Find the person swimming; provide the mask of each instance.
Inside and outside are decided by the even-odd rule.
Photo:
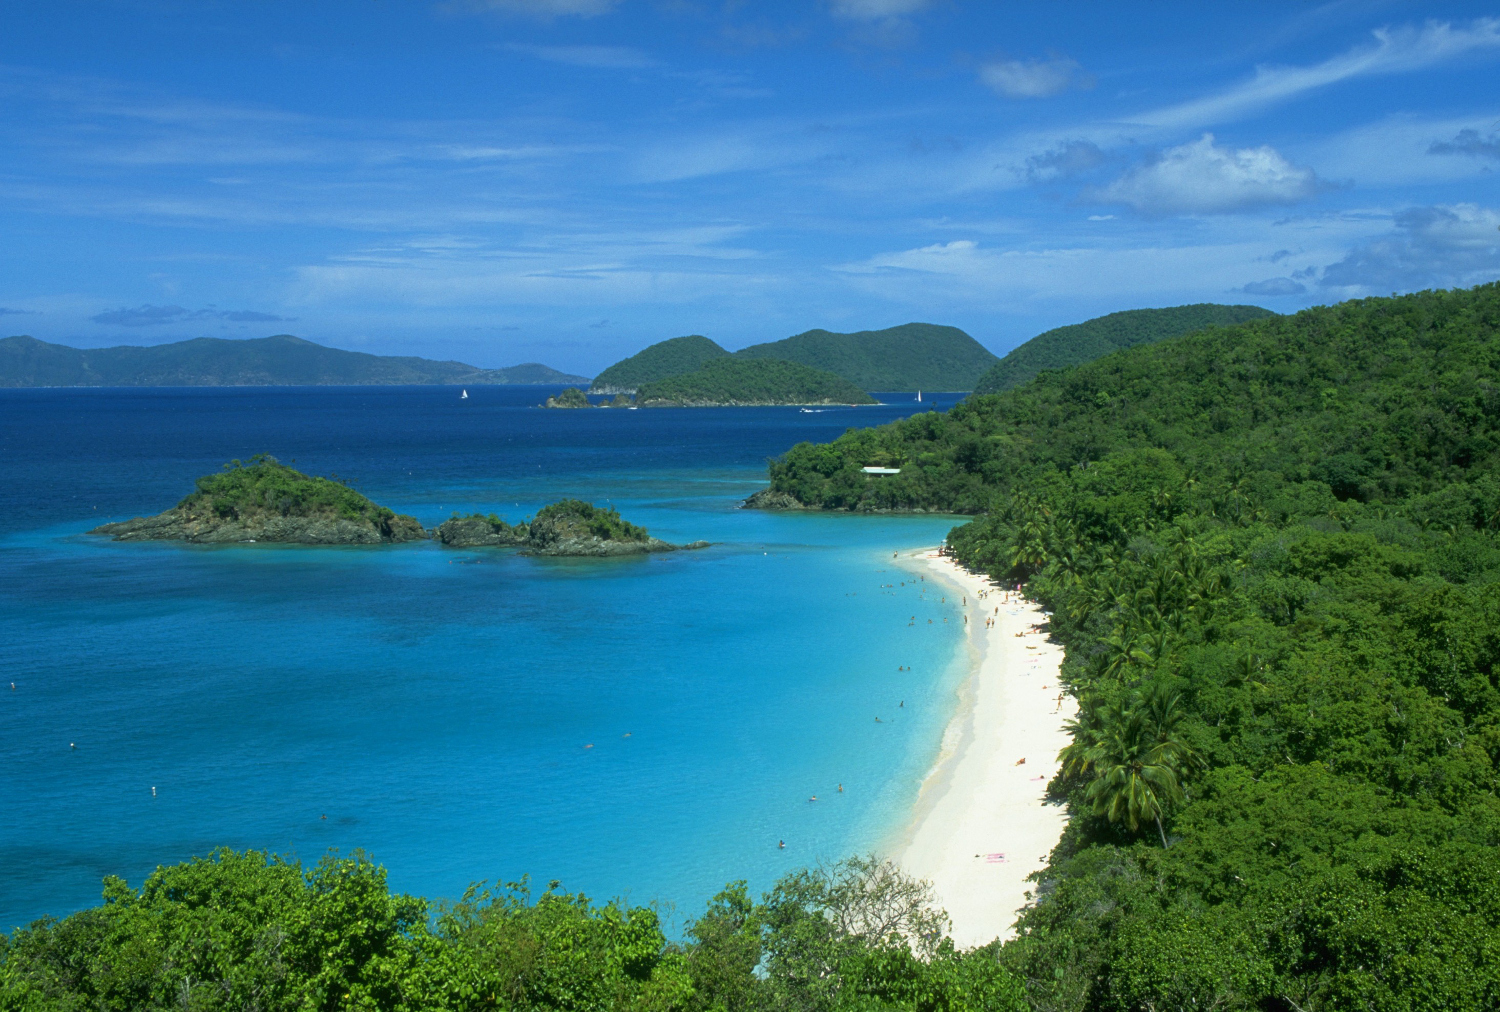
[[[785,843],[783,839],[778,842],[778,849],[785,849]]]

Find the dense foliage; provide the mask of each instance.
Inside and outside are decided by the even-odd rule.
[[[835,374],[800,364],[772,359],[744,359],[727,357],[710,360],[695,372],[671,377],[640,386],[636,400],[642,406],[795,405],[800,404],[869,404],[874,402],[864,391]]]
[[[396,516],[391,510],[378,505],[340,481],[307,475],[280,463],[269,454],[258,454],[248,461],[232,460],[219,473],[199,478],[196,483],[197,490],[180,501],[177,508],[193,512],[207,510],[220,517],[245,517],[262,513],[290,517],[334,517],[355,521],[367,521],[378,525]]]
[[[998,361],[996,356],[959,328],[921,323],[910,323],[882,330],[840,334],[816,329],[779,341],[751,346],[734,353],[737,357],[781,359],[836,373],[864,391],[968,391]]]
[[[603,540],[626,541],[646,541],[649,537],[647,529],[623,520],[615,508],[600,508],[581,500],[567,499],[542,507],[531,521],[524,521],[520,526],[529,526],[532,537],[540,537],[544,531],[563,528],[586,531],[589,536]]]
[[[115,877],[105,880],[104,905],[0,937],[0,1009],[223,1010],[391,1010],[459,1010],[702,1012],[906,1010],[913,1012],[1019,1012],[1025,1005],[1020,982],[987,950],[958,954],[941,934],[946,919],[930,906],[927,890],[876,860],[859,860],[788,876],[756,903],[741,882],[729,885],[687,929],[681,942],[668,942],[655,910],[556,892],[557,882],[535,897],[523,881],[493,891],[476,885],[458,902],[438,904],[388,892],[384,871],[362,856],[326,858],[312,868],[254,852],[221,851],[209,858],[157,870],[137,892]]]
[[[1476,289],[1357,301],[1201,332],[1133,348],[1067,371],[1042,373],[1034,382],[1003,394],[971,397],[946,414],[925,413],[880,428],[851,431],[828,445],[799,444],[771,467],[772,487],[814,506],[855,510],[923,508],[978,514],[998,492],[1008,492],[1040,474],[1060,472],[1130,447],[1154,446],[1172,450],[1187,466],[1206,473],[1276,472],[1292,480],[1316,479],[1329,485],[1340,499],[1389,500],[1500,462],[1495,326],[1500,320],[1500,289],[1493,285]],[[900,466],[902,474],[872,480],[858,470],[863,465]]]
[[[646,384],[672,376],[693,372],[712,359],[726,357],[729,353],[707,337],[691,335],[661,341],[611,366],[595,377],[590,388],[591,392],[616,394],[634,392]]]
[[[202,338],[147,347],[130,346],[96,349],[78,349],[19,336],[0,339],[0,387],[69,386],[380,385],[421,385],[550,384],[587,381],[582,377],[566,374],[535,362],[502,369],[483,369],[462,363],[405,356],[383,356],[324,347],[288,334],[244,340]]]
[[[584,392],[579,387],[567,387],[556,395],[548,397],[545,403],[546,408],[588,408],[592,406]]]
[[[977,393],[997,393],[1023,384],[1044,370],[1056,370],[1089,362],[1121,349],[1216,326],[1226,326],[1275,315],[1269,310],[1247,305],[1194,304],[1179,307],[1122,311],[1077,324],[1053,329],[1033,338],[1014,349],[989,370],[972,388]]]
[[[1081,706],[1053,793],[1070,806],[1070,826],[1000,962],[1024,978],[1035,1009],[1495,1009],[1500,1001],[1500,473],[1500,285],[1343,304],[1145,345],[959,408],[797,450],[777,466],[783,486],[822,503],[864,508],[903,501],[989,511],[949,536],[957,557],[1008,582],[1023,581],[1051,613],[1051,634],[1067,646],[1064,677]],[[879,485],[850,478],[848,464],[901,461],[907,470]]]

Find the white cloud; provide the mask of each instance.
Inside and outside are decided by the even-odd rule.
[[[1156,160],[1133,169],[1107,186],[1087,194],[1100,202],[1126,204],[1149,215],[1224,213],[1266,205],[1295,203],[1315,195],[1321,185],[1312,169],[1295,166],[1269,146],[1234,150],[1213,145],[1213,134],[1205,134],[1198,140],[1164,151]]]
[[[1477,51],[1500,49],[1500,19],[1482,18],[1459,28],[1448,22],[1430,21],[1422,27],[1381,28],[1372,32],[1376,44],[1357,47],[1321,63],[1306,67],[1259,67],[1251,80],[1218,94],[1151,112],[1135,121],[1158,127],[1194,127],[1231,120],[1322,87],[1364,76],[1414,71]]]
[[[644,69],[657,66],[657,61],[640,51],[629,47],[590,45],[556,46],[538,46],[513,44],[507,47],[512,50],[527,53],[540,59],[569,65],[607,69]]]
[[[1076,83],[1087,84],[1080,76],[1081,67],[1075,60],[1060,56],[1044,60],[1007,60],[988,63],[980,67],[980,79],[997,93],[1009,98],[1038,98],[1051,96],[1066,90]]]
[[[838,16],[854,20],[877,20],[899,17],[918,12],[929,4],[929,0],[831,0],[832,11]]]
[[[1345,289],[1348,295],[1440,287],[1470,286],[1500,279],[1500,211],[1470,203],[1410,208],[1393,216],[1394,231],[1356,246],[1343,259],[1325,268],[1319,283],[1325,287]]]

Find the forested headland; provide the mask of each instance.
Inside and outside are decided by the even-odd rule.
[[[972,388],[975,393],[997,393],[1023,384],[1044,370],[1055,370],[1086,363],[1118,350],[1216,326],[1225,326],[1277,315],[1257,306],[1211,304],[1205,303],[1166,308],[1126,310],[1044,332],[1014,348],[974,383]]]
[[[1026,587],[1051,611],[1051,634],[1067,646],[1064,675],[1081,708],[1053,795],[1069,804],[1072,822],[1000,962],[1024,979],[1035,1009],[1485,1009],[1500,1006],[1500,483],[1500,285],[1345,303],[1144,345],[955,408],[795,449],[772,466],[773,487],[817,507],[849,509],[943,508],[985,515],[950,534],[950,549],[965,563]],[[900,475],[870,479],[857,470],[868,463],[901,466]]]

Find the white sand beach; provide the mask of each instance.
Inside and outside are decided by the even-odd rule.
[[[952,937],[959,946],[968,947],[1011,936],[1016,915],[1028,900],[1028,876],[1042,867],[1062,834],[1066,819],[1062,807],[1044,803],[1045,786],[1059,769],[1058,753],[1069,742],[1063,724],[1077,712],[1074,698],[1066,695],[1059,704],[1058,673],[1063,651],[1033,628],[1046,621],[1040,607],[1006,591],[932,550],[914,556],[926,576],[954,585],[964,600],[973,669],[960,690],[960,704],[945,733],[940,755],[921,788],[911,823],[890,849],[902,868],[933,883],[937,899],[952,919]],[[985,618],[997,620],[987,629]]]

